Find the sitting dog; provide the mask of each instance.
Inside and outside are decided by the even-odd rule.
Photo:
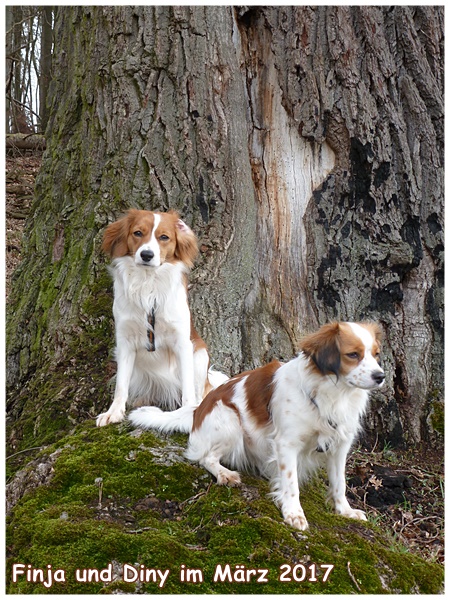
[[[211,389],[228,378],[223,374],[209,369],[209,358],[206,345],[192,325],[187,295],[187,276],[198,252],[197,239],[192,231],[175,212],[162,213],[131,209],[124,217],[108,226],[104,235],[102,248],[113,260],[110,269],[114,282],[114,296],[113,311],[115,323],[117,372],[114,398],[109,410],[97,417],[97,425],[102,426],[123,420],[128,399],[133,398],[145,403],[158,404],[170,410],[182,405],[197,406]]]
[[[319,466],[326,465],[329,479],[329,491],[337,513],[351,518],[366,520],[365,512],[351,508],[346,497],[345,467],[347,454],[360,426],[360,419],[366,409],[370,390],[381,387],[386,377],[379,364],[381,330],[377,324],[336,322],[324,326],[304,339],[298,356],[285,364],[275,361],[262,367],[236,375],[209,394],[198,407],[183,407],[170,413],[154,408],[139,408],[129,415],[134,426],[170,431],[178,430],[191,433],[186,455],[190,460],[197,461],[215,476],[218,484],[239,485],[240,473],[227,469],[224,464],[237,469],[255,468],[270,480],[274,498],[280,506],[285,522],[300,530],[309,527],[299,500],[299,484]]]

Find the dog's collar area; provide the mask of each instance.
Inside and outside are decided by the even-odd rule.
[[[316,399],[316,391],[314,390],[309,394],[309,398],[312,403],[318,411],[320,416],[320,411],[319,406]],[[335,422],[330,419],[327,419],[328,423],[333,429],[337,429],[337,425]]]
[[[318,411],[319,409],[316,399],[316,391],[314,390],[309,394],[309,398],[312,403],[316,408]]]
[[[319,416],[320,416],[320,412],[318,404],[316,398],[316,394],[315,390],[309,394],[309,398],[311,402],[317,410],[319,412]],[[329,450],[331,444],[330,443],[326,443],[324,447],[320,445],[317,446],[316,451],[321,453],[326,452]],[[328,418],[327,420],[328,424],[331,428],[335,430],[337,429],[337,425],[335,422]]]
[[[154,352],[156,348],[155,343],[155,330],[154,332],[155,324],[155,310],[156,309],[152,308],[147,317],[149,328],[148,326],[147,336],[148,340],[147,347],[148,352]]]

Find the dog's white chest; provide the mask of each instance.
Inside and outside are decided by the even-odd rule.
[[[122,259],[114,265],[112,271],[114,278],[114,301],[113,310],[116,327],[118,344],[125,337],[132,342],[136,350],[146,350],[151,352],[156,349],[170,346],[176,343],[180,336],[189,335],[190,327],[190,314],[187,299],[187,294],[183,281],[183,269],[176,265],[166,264],[156,269],[149,267],[135,266],[133,261]]]

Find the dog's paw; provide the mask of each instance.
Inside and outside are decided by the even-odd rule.
[[[284,519],[285,523],[293,527],[302,531],[308,529],[309,525],[304,515],[305,514],[288,514]]]
[[[224,469],[218,472],[217,479],[217,483],[220,485],[227,485],[233,487],[241,485],[241,480],[240,476],[238,472],[229,470],[228,469]]]
[[[107,412],[101,414],[97,416],[96,423],[97,427],[102,427],[112,423],[117,423],[123,421],[124,417],[124,413],[120,411],[111,412],[107,411]]]
[[[339,513],[345,517],[354,519],[359,520],[367,521],[367,519],[366,514],[361,510],[355,509],[351,509],[344,512]]]

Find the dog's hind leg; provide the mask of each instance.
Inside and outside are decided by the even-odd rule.
[[[194,422],[194,428],[190,435],[188,448],[185,456],[190,460],[198,462],[217,478],[217,484],[237,486],[241,483],[239,472],[231,470],[222,465],[221,460],[231,466],[244,463],[245,455],[242,430],[238,413],[224,405],[222,401],[218,401],[212,411],[206,415],[199,427],[195,429],[195,418]]]
[[[205,467],[208,471],[216,477],[218,486],[219,485],[237,486],[241,484],[240,474],[236,471],[233,471],[223,466],[220,462],[220,458],[212,453],[201,460],[200,464]]]

